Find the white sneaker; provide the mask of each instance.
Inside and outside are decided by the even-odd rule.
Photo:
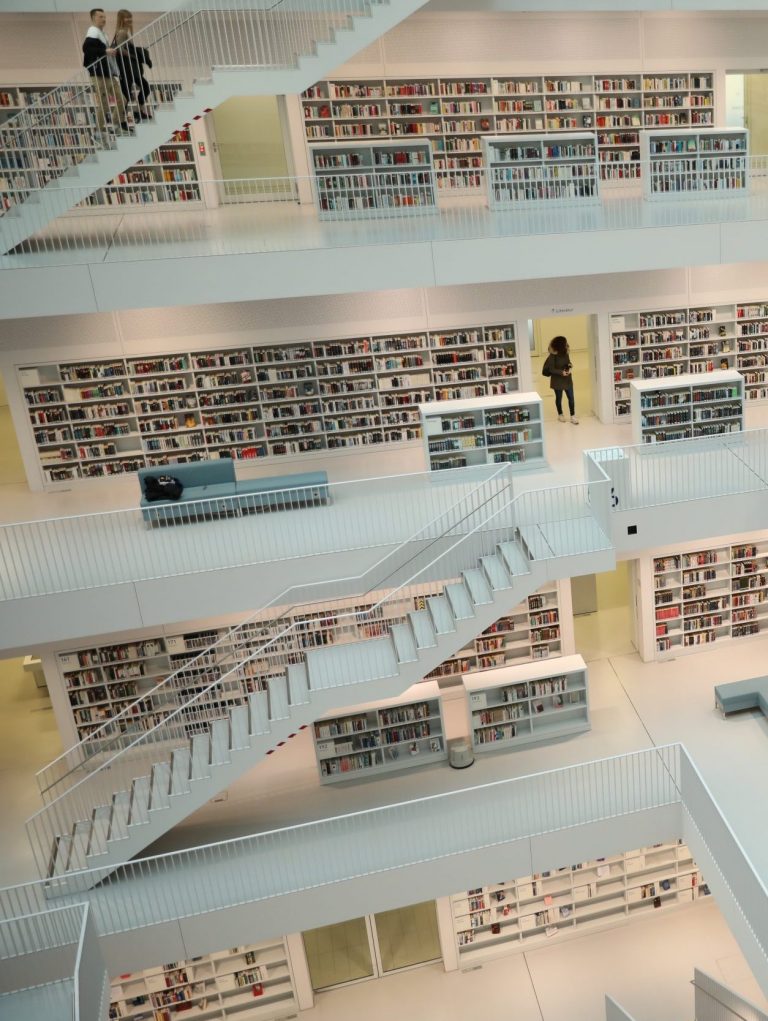
[[[565,422],[566,420],[565,416],[561,414],[559,415],[558,416],[558,421],[561,422]]]
[[[579,424],[579,422],[578,418],[574,415],[570,418],[571,423],[575,425]]]

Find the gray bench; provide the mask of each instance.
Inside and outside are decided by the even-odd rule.
[[[142,495],[140,505],[143,519],[148,526],[188,523],[220,517],[300,508],[330,503],[330,491],[326,472],[320,471],[239,481],[235,474],[235,462],[231,459],[224,458],[188,463],[172,463],[150,469],[140,469],[138,474]],[[146,477],[152,475],[169,475],[180,480],[184,488],[180,500],[147,501],[144,495],[144,484]]]
[[[724,716],[737,711],[758,708],[768,718],[768,677],[758,677],[714,686],[715,698],[715,704]]]

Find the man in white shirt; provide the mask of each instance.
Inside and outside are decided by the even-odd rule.
[[[94,94],[98,130],[105,135],[108,122],[113,124],[116,131],[128,132],[125,104],[119,81],[119,71],[115,56],[115,49],[110,47],[104,31],[106,16],[102,8],[95,8],[90,11],[91,23],[83,43],[83,63],[90,76]]]

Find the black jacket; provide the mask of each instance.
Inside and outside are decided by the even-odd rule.
[[[87,35],[82,45],[83,55],[83,64],[91,77],[109,78],[112,76],[106,54],[107,46],[99,39]]]
[[[144,77],[144,64],[151,69],[152,63],[148,50],[144,47],[136,46],[129,40],[117,48],[114,39],[111,45],[117,49],[115,58],[119,69],[121,81],[128,86],[135,84],[140,85]]]
[[[542,368],[543,374],[550,377],[550,388],[554,390],[564,390],[569,388],[572,384],[572,375],[564,375],[565,369],[572,369],[572,364],[568,355],[562,355],[550,352]]]

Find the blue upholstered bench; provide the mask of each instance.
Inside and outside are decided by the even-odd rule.
[[[172,463],[150,469],[140,469],[138,475],[142,493],[140,506],[144,520],[149,526],[184,523],[224,516],[283,510],[330,503],[330,491],[326,472],[321,471],[240,481],[236,480],[234,460],[227,458],[185,463]],[[144,495],[144,481],[148,475],[169,475],[180,480],[184,488],[180,500],[147,501]]]
[[[758,708],[768,717],[768,677],[758,677],[714,686],[715,704],[723,715],[742,710]]]

